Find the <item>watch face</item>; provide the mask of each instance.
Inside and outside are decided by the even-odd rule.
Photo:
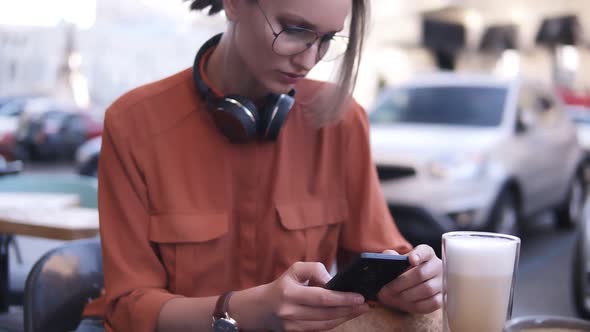
[[[216,332],[236,332],[239,330],[238,329],[235,323],[229,320],[224,318],[220,318],[220,319],[215,320],[213,324],[213,330]]]

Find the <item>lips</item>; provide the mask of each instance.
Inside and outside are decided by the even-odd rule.
[[[284,72],[280,72],[287,76],[293,78],[302,78],[306,75],[304,74],[299,74]]]
[[[288,84],[293,84],[297,83],[300,79],[304,78],[306,76],[303,74],[299,74],[286,72],[280,71],[281,81]]]

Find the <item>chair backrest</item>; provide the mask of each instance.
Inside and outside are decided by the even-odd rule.
[[[80,195],[80,207],[97,208],[97,182],[96,178],[92,177],[73,175],[54,175],[50,174],[44,175],[35,175],[19,174],[21,175],[0,178],[0,192],[28,192],[74,193]]]
[[[59,332],[75,330],[80,321],[81,315],[85,305],[91,299],[97,298],[100,294],[103,287],[103,275],[101,249],[99,237],[87,240],[73,241],[52,250],[41,257],[33,267],[28,276],[25,287],[24,314],[25,332]]]

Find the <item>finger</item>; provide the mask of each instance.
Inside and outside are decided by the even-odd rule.
[[[410,264],[413,266],[417,266],[432,259],[436,257],[434,250],[430,246],[426,245],[418,245],[415,249],[408,253]]]
[[[352,306],[356,306],[364,303],[364,297],[359,294],[347,292],[333,291],[318,287],[298,286],[300,287],[294,287],[284,291],[284,301],[312,307],[331,307]]]
[[[290,323],[286,326],[286,330],[309,331],[324,331],[333,329],[342,324],[361,315],[362,314],[351,314],[349,316],[331,320],[317,321],[300,321],[293,325],[297,326],[294,328],[289,328]]]
[[[385,250],[381,253],[385,254],[390,255],[399,255],[399,253],[398,252],[394,250],[391,250],[387,249],[389,250]]]
[[[347,317],[351,315],[364,313],[369,310],[369,306],[366,303],[361,305],[341,307],[315,307],[296,305],[285,306],[285,308],[279,310],[277,314],[282,320],[315,321],[333,320]]]
[[[434,259],[411,269],[405,272],[397,278],[383,287],[384,290],[390,293],[396,294],[413,287],[426,281],[438,276],[442,273],[442,262],[438,259]]]
[[[292,268],[290,269],[292,277],[300,284],[313,283],[321,285],[325,285],[331,278],[331,276],[325,267],[322,263],[314,262],[298,262],[293,264]]]
[[[424,282],[416,286],[403,291],[399,295],[404,301],[411,302],[416,302],[430,298],[437,294],[442,292],[442,278],[438,277]]]

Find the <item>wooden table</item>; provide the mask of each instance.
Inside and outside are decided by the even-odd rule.
[[[97,209],[75,207],[75,208],[56,209],[52,208],[26,209],[4,209],[0,208],[0,233],[22,235],[46,238],[60,240],[72,240],[92,237],[98,234],[98,213]]]
[[[12,235],[23,235],[61,240],[72,240],[92,237],[98,234],[99,223],[97,209],[76,207],[80,201],[78,195],[74,194],[32,193],[6,193],[0,193],[0,312],[8,310],[7,294],[8,294],[9,261],[8,246]]]

